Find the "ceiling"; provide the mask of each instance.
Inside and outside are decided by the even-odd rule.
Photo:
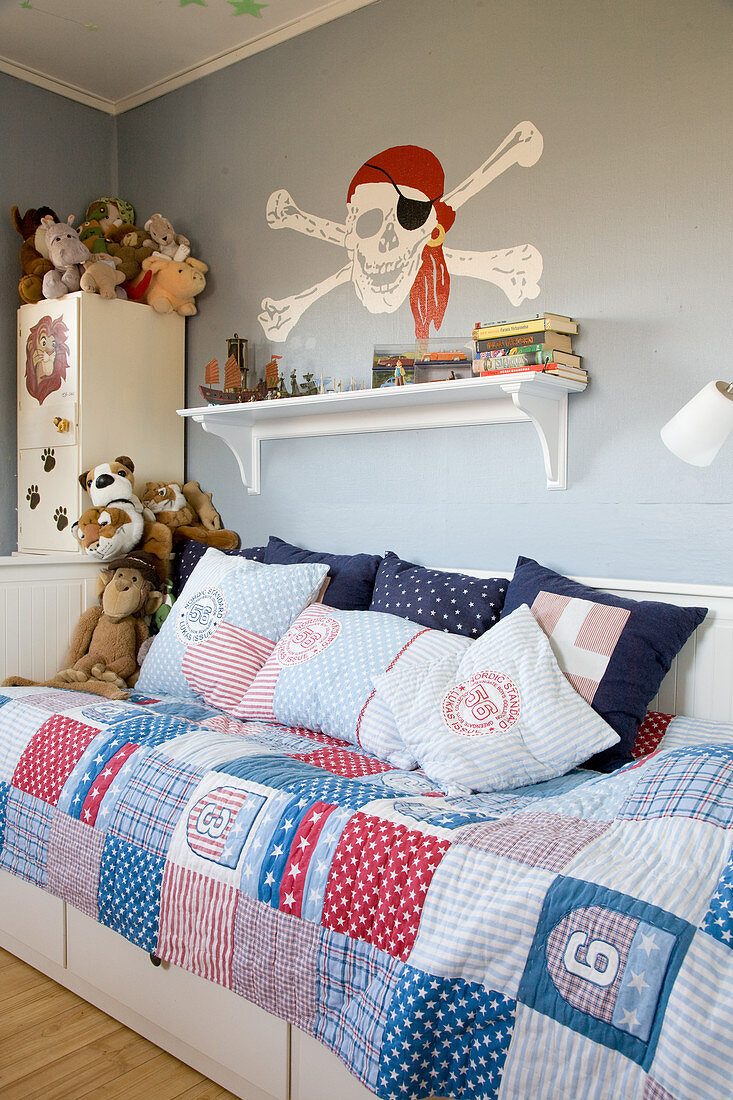
[[[375,0],[253,0],[0,0],[0,70],[111,114],[120,113],[239,60],[375,1]]]

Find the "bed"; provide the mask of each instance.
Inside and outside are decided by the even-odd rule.
[[[585,580],[583,589],[683,608],[704,605],[709,613],[676,655],[634,739],[633,761],[606,773],[581,767],[509,789],[472,791],[446,772],[444,784],[365,734],[366,745],[335,735],[332,702],[308,680],[307,706],[330,704],[318,730],[277,716],[307,714],[264,677],[247,708],[232,704],[219,679],[197,669],[202,692],[155,694],[143,689],[120,703],[32,687],[0,689],[0,943],[248,1100],[383,1097],[634,1097],[679,1099],[733,1095],[733,867],[731,855],[733,590]],[[303,627],[302,612],[280,633],[280,667],[303,668],[281,639],[324,645],[337,624],[344,639],[354,611],[312,613]],[[438,654],[437,663],[466,659],[460,654]]]

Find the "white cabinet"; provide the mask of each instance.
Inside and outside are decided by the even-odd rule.
[[[79,474],[93,466],[125,454],[135,462],[137,488],[142,491],[146,480],[183,480],[183,426],[176,413],[184,394],[185,337],[184,318],[177,314],[161,315],[144,305],[80,292],[55,300],[46,300],[18,309],[18,547],[21,552],[78,552],[69,527],[90,504],[78,481]]]

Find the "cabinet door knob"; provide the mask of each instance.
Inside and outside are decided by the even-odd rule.
[[[53,419],[53,423],[59,433],[65,433],[70,431],[71,425],[68,419],[57,416]]]

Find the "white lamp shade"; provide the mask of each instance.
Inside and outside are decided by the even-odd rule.
[[[733,428],[733,385],[722,381],[711,381],[692,398],[661,430],[662,441],[676,456],[693,465],[704,466],[710,465]]]

